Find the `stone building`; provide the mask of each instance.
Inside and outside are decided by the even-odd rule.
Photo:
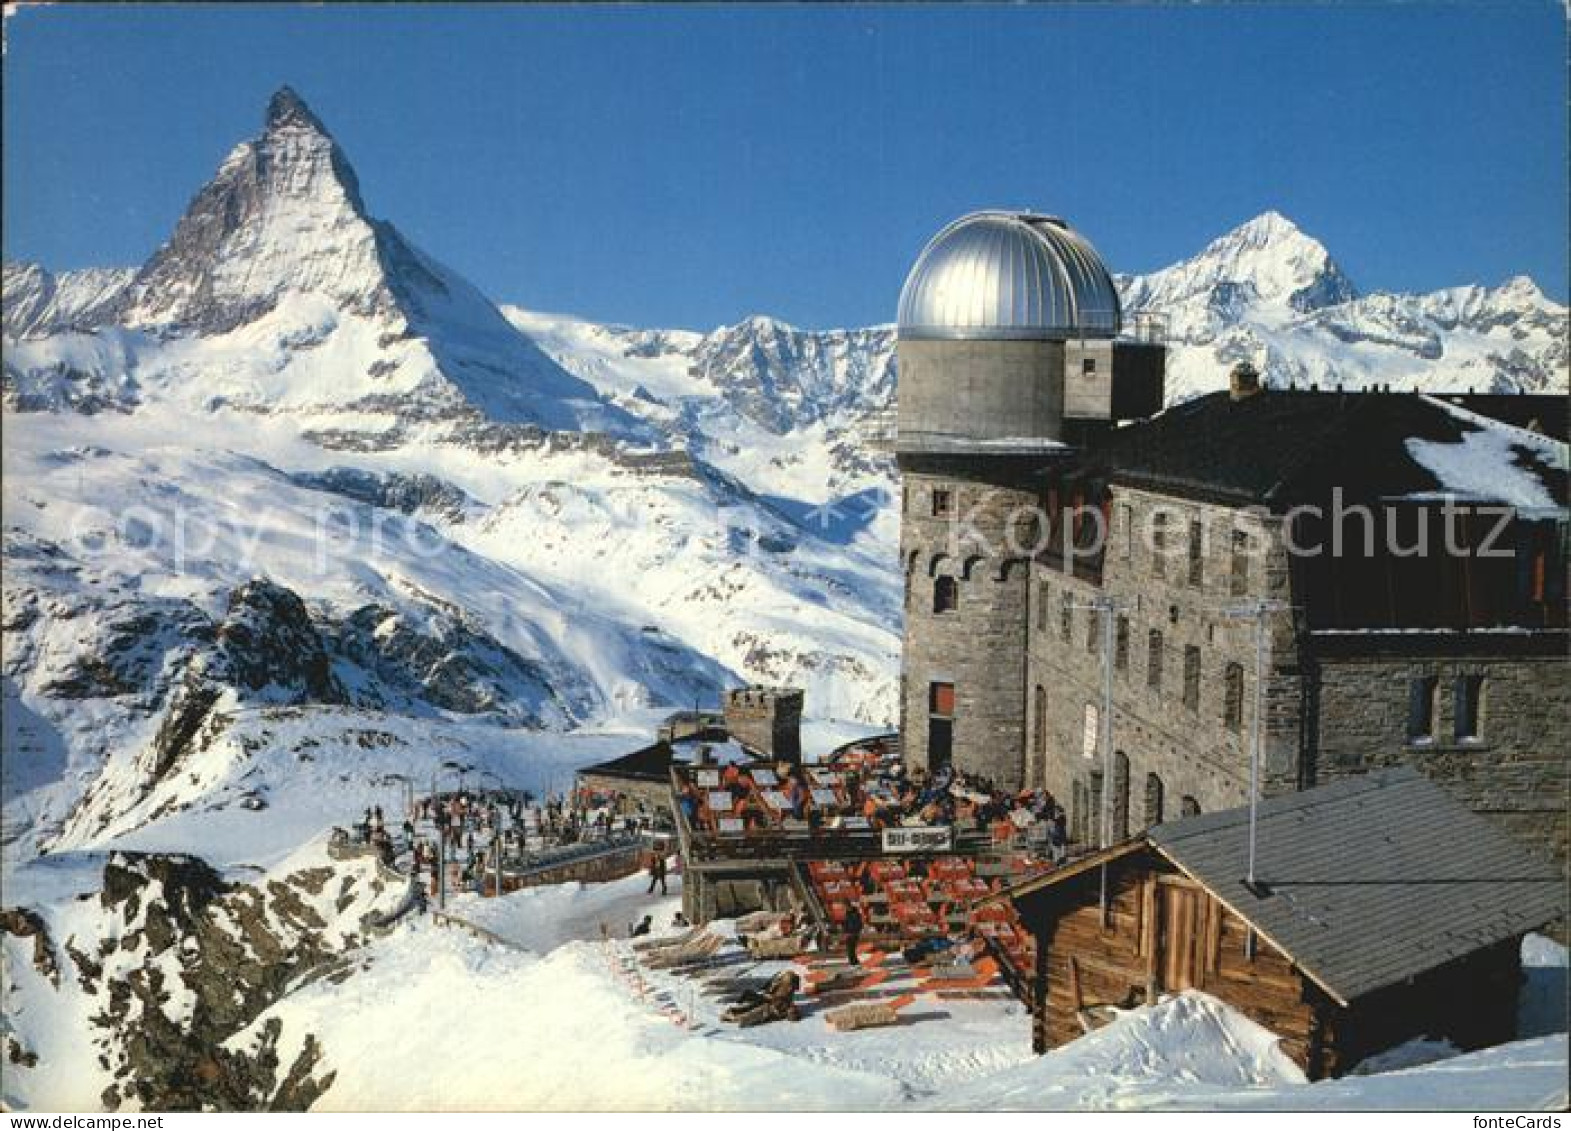
[[[804,693],[801,689],[749,686],[725,691],[723,697],[724,728],[732,739],[758,755],[782,761],[801,762],[801,727]]]
[[[1094,250],[1055,221],[989,213],[964,219],[938,235],[914,267],[901,299],[899,429],[896,448],[904,482],[901,555],[907,595],[901,726],[908,758],[980,772],[1010,787],[1044,785],[1070,809],[1072,832],[1082,843],[1112,842],[1165,819],[1235,806],[1247,799],[1258,701],[1261,792],[1281,794],[1381,766],[1411,764],[1536,847],[1566,858],[1566,762],[1571,706],[1566,680],[1566,443],[1507,421],[1557,419],[1553,398],[1480,398],[1266,389],[1247,364],[1234,369],[1232,388],[1161,412],[1161,345],[1123,339],[1116,295]]]

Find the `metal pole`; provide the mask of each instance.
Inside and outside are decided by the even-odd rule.
[[[445,910],[446,886],[446,839],[445,830],[439,826],[437,840],[438,845],[437,860],[437,878],[438,906],[439,910]]]
[[[1112,600],[1104,597],[1098,603],[1099,613],[1103,621],[1103,684],[1101,730],[1100,738],[1103,746],[1103,780],[1101,813],[1100,846],[1104,850],[1111,846],[1112,795],[1114,788],[1113,763],[1113,684],[1115,629]],[[1108,869],[1105,862],[1101,868],[1100,885],[1100,907],[1105,918],[1108,907]]]
[[[1266,605],[1262,603],[1255,608],[1255,637],[1256,651],[1254,708],[1251,723],[1251,738],[1249,788],[1248,861],[1246,883],[1253,892],[1256,886],[1256,856],[1259,789],[1258,785],[1261,753],[1266,653]]]

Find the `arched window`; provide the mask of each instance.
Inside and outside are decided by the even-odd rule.
[[[1192,796],[1186,795],[1181,798],[1181,817],[1188,817],[1197,816],[1202,812],[1198,801]]]
[[[1224,682],[1224,698],[1223,721],[1227,728],[1236,732],[1241,731],[1244,678],[1242,665],[1231,663],[1225,667]]]
[[[1146,778],[1144,804],[1144,823],[1147,828],[1160,824],[1163,820],[1164,798],[1164,784],[1157,773],[1148,773]]]
[[[1130,767],[1127,755],[1121,750],[1114,753],[1112,809],[1112,838],[1116,841],[1127,839],[1129,834],[1130,784]]]
[[[933,613],[943,613],[955,610],[958,605],[958,583],[955,578],[948,576],[940,576],[934,581],[933,608]]]
[[[1198,646],[1191,645],[1185,647],[1183,678],[1183,704],[1189,711],[1198,711],[1200,696],[1201,664],[1201,654]]]

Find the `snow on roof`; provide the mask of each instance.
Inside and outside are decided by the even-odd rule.
[[[1448,413],[1464,425],[1459,441],[1451,442],[1410,438],[1405,441],[1410,456],[1440,481],[1441,491],[1414,493],[1408,498],[1463,498],[1505,503],[1524,511],[1560,509],[1541,476],[1520,457],[1525,454],[1536,463],[1564,471],[1568,465],[1568,446],[1558,440],[1490,418],[1439,398],[1426,396],[1424,400]]]

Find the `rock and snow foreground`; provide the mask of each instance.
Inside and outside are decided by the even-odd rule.
[[[1530,936],[1523,1041],[1471,1054],[1426,1044],[1385,1058],[1394,1069],[1309,1086],[1266,1031],[1207,996],[1187,993],[1119,1016],[1112,1024],[1043,1058],[1029,1055],[1029,1018],[1013,1001],[917,1001],[904,1025],[838,1035],[810,1008],[802,1021],[740,1031],[719,1021],[717,1006],[677,978],[651,975],[640,993],[616,969],[628,956],[626,941],[599,941],[602,922],[618,933],[644,912],[666,923],[679,898],[646,896],[641,875],[608,884],[534,889],[489,902],[463,896],[454,909],[507,941],[502,945],[400,911],[403,893],[363,858],[334,859],[320,840],[261,876],[226,882],[190,858],[111,856],[103,895],[45,903],[29,924],[12,912],[3,926],[8,1105],[38,1110],[169,1105],[312,1107],[317,1110],[506,1109],[678,1110],[1279,1108],[1546,1109],[1566,1104],[1565,948]],[[674,1005],[686,1022],[675,1023],[662,1005]]]

